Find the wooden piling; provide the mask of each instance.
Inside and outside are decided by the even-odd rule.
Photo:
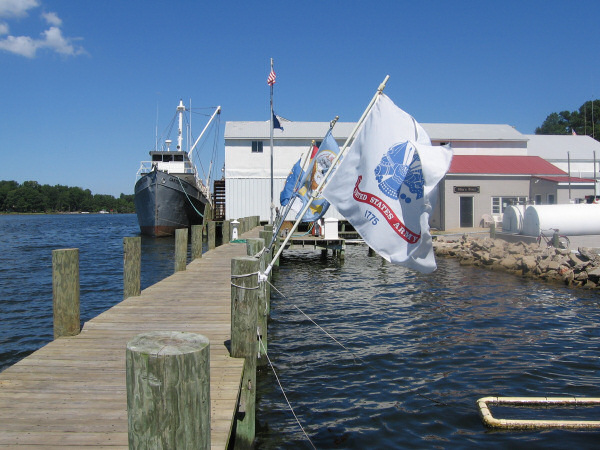
[[[180,271],[186,271],[187,260],[188,228],[182,229],[175,229],[175,272]]]
[[[79,271],[79,249],[75,248],[69,249],[60,249],[52,251],[52,256],[53,302],[54,339],[64,336],[74,336],[79,334],[80,330],[80,294]]]
[[[235,448],[251,448],[255,435],[256,370],[258,346],[257,331],[257,312],[259,288],[256,272],[260,269],[259,259],[248,256],[233,258],[231,262],[232,285],[231,292],[231,356],[245,359],[238,411],[236,423]]]
[[[495,239],[496,237],[496,227],[495,222],[492,222],[490,226],[490,237],[491,239]]]
[[[208,227],[208,239],[207,237],[208,245],[208,250],[213,250],[216,246],[216,222],[214,221],[209,221],[207,225]]]
[[[164,449],[192,448],[197,449],[209,449],[211,444],[210,421],[210,376],[209,369],[210,353],[209,340],[202,335],[184,332],[155,331],[141,334],[129,341],[126,348],[126,375],[129,449],[159,448]]]
[[[267,330],[269,307],[268,303],[267,290],[268,283],[264,282],[259,285],[258,292],[257,321],[259,333],[263,342],[263,346],[259,350],[259,354],[265,354],[268,347]],[[265,244],[264,239],[258,238],[249,238],[247,241],[247,255],[255,257],[264,248]],[[266,263],[265,253],[262,253],[259,259],[259,272],[264,273],[267,264]],[[266,363],[266,358],[262,358],[260,361]]]
[[[280,242],[278,237],[277,237],[274,242],[273,246],[271,250],[271,257],[277,253],[279,249],[280,245]],[[273,224],[265,224],[264,227],[264,231],[269,232],[271,232],[271,238],[272,240],[272,235],[274,232],[274,228]],[[277,258],[273,263],[273,267],[278,267],[279,265],[279,258]]]
[[[123,279],[124,283],[123,298],[125,299],[134,296],[139,296],[141,291],[141,237],[125,237],[123,240]]]
[[[191,230],[191,256],[192,260],[202,257],[203,233],[203,225],[192,225]]]
[[[222,243],[225,244],[229,243],[231,240],[231,231],[230,222],[232,221],[226,220],[222,222]]]

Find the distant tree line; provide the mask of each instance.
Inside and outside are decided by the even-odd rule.
[[[21,184],[15,181],[0,181],[0,212],[36,213],[47,212],[75,212],[79,211],[96,212],[102,211],[122,213],[131,213],[135,211],[134,204],[134,196],[122,194],[117,198],[110,195],[92,194],[90,190],[77,187],[41,185],[36,181],[26,181]]]
[[[588,135],[599,141],[600,133],[600,100],[592,100],[584,103],[578,110],[570,112],[568,111],[563,111],[559,113],[554,112],[547,116],[542,125],[535,130],[535,134],[550,135],[565,135],[574,133],[578,135]]]

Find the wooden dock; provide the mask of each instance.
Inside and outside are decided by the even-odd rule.
[[[211,250],[189,264],[187,268],[142,291],[140,297],[130,297],[85,324],[81,333],[73,337],[62,337],[48,344],[0,374],[0,447],[42,449],[88,448],[105,449],[128,448],[128,424],[126,390],[126,343],[138,334],[150,331],[186,331],[205,335],[210,342],[211,449],[226,449],[236,408],[244,360],[230,357],[227,345],[230,338],[231,318],[230,314],[231,296],[230,275],[232,258],[246,255],[246,244],[229,243]],[[257,237],[259,228],[255,228],[241,237]]]

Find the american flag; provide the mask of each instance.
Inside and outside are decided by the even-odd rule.
[[[275,83],[276,79],[276,75],[273,69],[271,69],[271,71],[268,77],[268,78],[267,82],[269,86],[271,86]]]

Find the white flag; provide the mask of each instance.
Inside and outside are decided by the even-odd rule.
[[[399,108],[385,95],[381,94],[358,132],[350,150],[341,163],[323,192],[324,197],[337,208],[362,236],[366,243],[388,261],[427,273],[434,271],[436,266],[428,223],[436,193],[437,184],[445,175],[449,168],[452,156],[451,148],[440,146],[433,146],[425,130],[408,114]]]

